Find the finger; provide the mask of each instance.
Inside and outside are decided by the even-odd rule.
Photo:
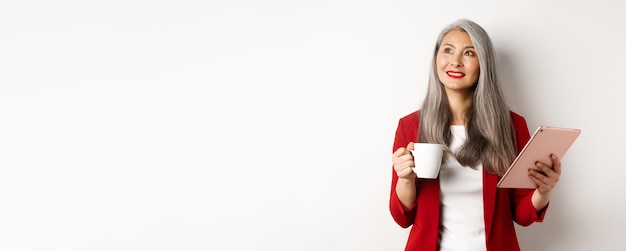
[[[394,155],[392,160],[394,164],[400,164],[409,161],[413,161],[413,157],[408,151],[404,153],[403,154],[398,156]]]
[[[415,143],[414,142],[410,142],[407,146],[407,149],[410,150],[414,150],[414,147]]]
[[[537,161],[535,164],[535,166],[539,168],[539,169],[544,175],[549,176],[554,174],[554,172],[550,166],[542,162]]]
[[[405,154],[401,156],[399,156],[399,159],[401,159],[405,161],[410,160],[412,160],[410,161],[414,160],[414,156],[412,155],[413,154],[407,151],[406,154]]]
[[[531,177],[531,178],[536,185],[537,186],[536,188],[539,193],[544,194],[551,191],[550,187],[546,184],[544,183],[540,180],[534,177]]]
[[[401,178],[405,178],[410,177],[413,172],[414,171],[410,168],[403,168],[401,169],[396,171],[397,176]]]
[[[409,155],[404,155],[394,159],[394,163],[393,164],[396,171],[398,171],[406,168],[410,168],[414,167],[414,162],[411,156]]]
[[[561,162],[559,158],[554,154],[552,154],[551,157],[553,164],[553,168],[554,172],[560,175],[561,173]]]
[[[413,173],[413,169],[409,167],[408,167],[404,169],[402,169],[401,173],[402,171],[402,176],[404,177],[412,175],[410,174]]]
[[[547,183],[548,179],[546,176],[536,170],[530,169],[529,172],[529,177],[539,186],[545,186],[549,183]]]
[[[530,169],[530,173],[535,177],[540,180],[544,183],[548,184],[552,178],[549,174],[547,174],[541,170]],[[552,170],[548,169],[546,170],[550,171]]]
[[[552,190],[556,185],[557,184],[559,179],[559,175],[554,173],[553,172],[553,176],[548,176],[536,170],[529,169],[529,175],[535,182],[538,186],[540,186],[543,192],[548,192]]]
[[[402,147],[398,148],[392,155],[395,159],[396,158],[402,155],[406,152],[406,149]]]
[[[397,158],[397,164],[403,167],[414,167],[414,161],[411,155],[407,154]]]

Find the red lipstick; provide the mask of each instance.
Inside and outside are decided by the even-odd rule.
[[[446,72],[449,77],[456,79],[462,78],[466,75],[462,72],[454,71],[448,71]]]

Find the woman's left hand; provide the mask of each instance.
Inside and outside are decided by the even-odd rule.
[[[549,197],[550,194],[558,182],[561,174],[561,163],[559,159],[555,154],[551,154],[552,166],[538,161],[535,165],[540,169],[538,170],[529,169],[529,176],[537,185],[537,192],[542,195]]]

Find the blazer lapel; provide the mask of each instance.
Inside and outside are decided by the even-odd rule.
[[[483,170],[483,198],[484,202],[483,205],[484,209],[485,227],[485,232],[487,239],[490,234],[493,221],[496,199],[496,187],[498,179],[497,175],[490,174]]]

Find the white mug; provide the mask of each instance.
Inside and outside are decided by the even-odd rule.
[[[413,170],[416,174],[418,178],[433,179],[437,178],[440,170],[442,160],[443,150],[444,148],[442,144],[428,143],[414,143],[414,150],[410,150],[414,158],[415,168],[414,166]]]

